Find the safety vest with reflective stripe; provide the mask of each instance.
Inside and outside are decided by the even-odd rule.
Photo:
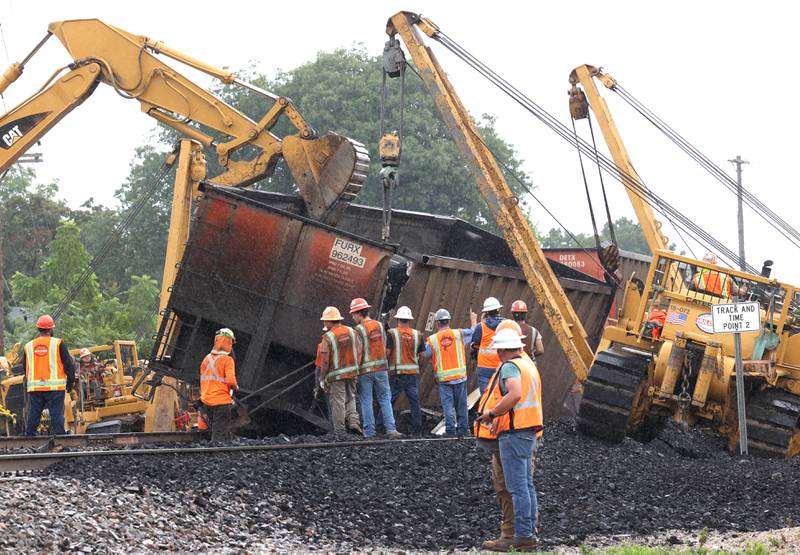
[[[494,419],[491,425],[480,422],[476,420],[474,424],[474,433],[476,437],[483,439],[495,439],[504,432],[531,429],[537,431],[537,437],[543,428],[543,420],[540,375],[534,362],[524,355],[510,361],[519,369],[522,389],[521,398],[509,412]],[[492,377],[478,404],[478,413],[483,414],[498,405],[503,397],[500,387],[500,369]]]
[[[47,336],[41,336],[25,344],[26,362],[26,387],[28,392],[41,391],[61,391],[66,390],[66,383],[67,379],[63,364],[60,357],[60,352],[61,339]]]
[[[388,331],[392,335],[393,341],[393,351],[389,361],[389,369],[399,374],[419,374],[419,369],[418,354],[421,341],[421,334],[418,330],[408,327],[403,328],[393,328]]]
[[[386,348],[386,335],[384,327],[381,323],[370,318],[365,318],[356,328],[362,337],[363,345],[363,358],[360,365],[360,374],[364,374],[381,371],[387,369]]]
[[[536,347],[536,341],[539,335],[538,330],[525,322],[518,322],[525,338],[523,337],[524,351],[531,359],[535,361],[535,356],[534,352]]]
[[[231,388],[235,386],[235,377],[232,384],[226,375],[226,371],[230,366],[234,364],[232,357],[225,354],[213,354],[209,353],[204,359],[201,364],[200,371],[200,398],[203,404],[210,406],[224,405],[233,403],[233,399],[230,392]]]
[[[359,368],[358,359],[357,342],[355,331],[351,328],[342,324],[338,324],[324,335],[324,340],[327,340],[330,346],[330,366],[326,376],[327,382],[353,378],[357,376]]]
[[[500,364],[500,360],[495,349],[490,349],[489,347],[494,337],[495,331],[483,322],[481,323],[482,332],[477,361],[477,366],[485,368],[497,368]]]
[[[466,378],[466,357],[462,334],[461,330],[447,328],[432,335],[426,340],[432,351],[432,359],[435,379],[439,382],[445,382],[463,378]]]
[[[693,278],[693,283],[697,291],[703,292],[722,297],[731,297],[731,283],[730,279],[727,275],[713,270],[705,269],[701,269]]]

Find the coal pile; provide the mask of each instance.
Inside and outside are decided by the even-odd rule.
[[[453,550],[473,548],[497,533],[499,515],[489,477],[487,457],[469,440],[446,442],[410,443],[330,449],[126,457],[66,461],[37,480],[7,482],[0,490],[0,504],[15,517],[0,524],[0,549],[126,551],[129,547],[180,551],[239,550]],[[667,530],[751,531],[790,526],[800,518],[800,498],[794,490],[800,479],[800,462],[734,457],[721,450],[721,440],[710,430],[696,430],[688,436],[669,426],[661,438],[644,445],[628,439],[620,445],[610,445],[578,435],[571,420],[549,423],[536,474],[541,514],[540,548],[576,546],[598,536],[628,535],[626,542]]]

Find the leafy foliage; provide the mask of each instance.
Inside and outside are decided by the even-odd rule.
[[[626,217],[621,217],[614,221],[614,231],[620,249],[647,255],[652,254],[639,224]],[[561,229],[552,227],[545,235],[540,236],[540,242],[544,248],[578,248],[579,246],[574,239]],[[573,234],[580,245],[588,249],[594,249],[595,241],[593,235],[582,233]],[[601,233],[601,241],[611,241],[608,223],[606,222]],[[674,250],[675,246],[673,243],[669,248]]]

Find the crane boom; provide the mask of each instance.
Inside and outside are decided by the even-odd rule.
[[[634,167],[605,101],[600,95],[594,81],[595,77],[608,88],[613,89],[615,85],[614,79],[594,66],[582,65],[572,71],[569,78],[572,88],[570,92],[570,111],[574,120],[588,117],[587,101],[596,117],[615,164],[620,171],[620,178],[624,185],[651,252],[659,250],[669,250],[668,238],[661,232],[662,224],[656,218],[650,205],[636,189],[645,187]]]
[[[421,33],[434,38],[439,29],[430,20],[409,12],[399,12],[390,18],[387,24],[387,34],[392,38],[398,34],[405,44],[426,86],[433,97],[438,111],[451,134],[469,170],[521,268],[576,376],[582,380],[586,378],[594,356],[583,327],[551,268],[514,194],[509,187],[497,162],[482,138],[478,129],[431,50],[424,43]]]

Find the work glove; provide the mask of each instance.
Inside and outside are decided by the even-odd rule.
[[[75,379],[73,378],[67,378],[66,387],[66,391],[71,391],[74,389],[75,383]]]

